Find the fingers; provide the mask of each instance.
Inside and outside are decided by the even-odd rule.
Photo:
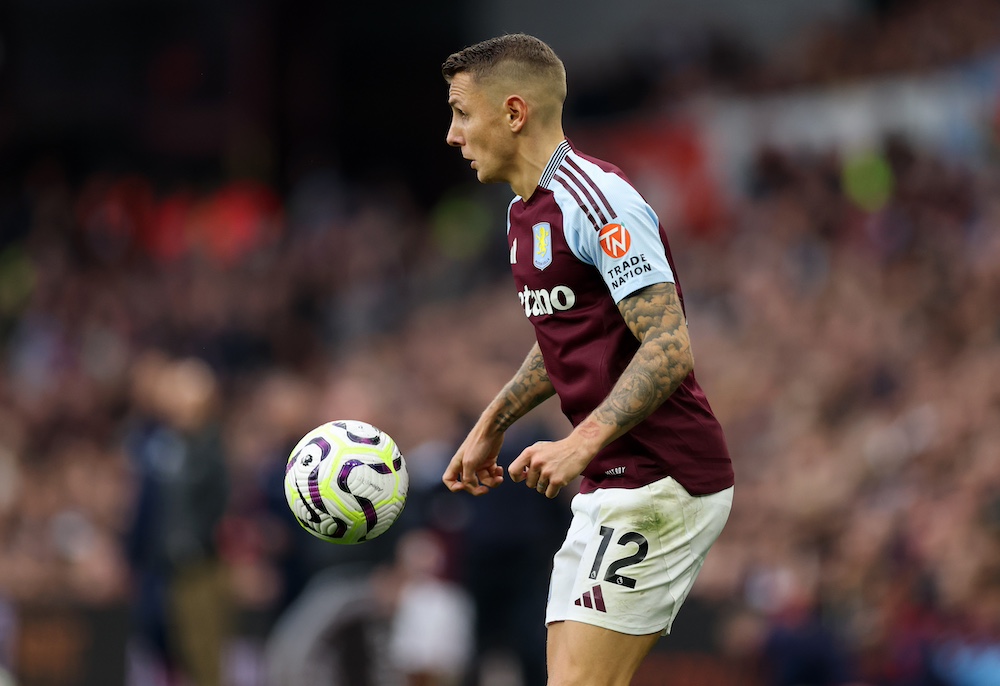
[[[513,481],[519,483],[523,481],[526,486],[549,498],[555,498],[566,484],[566,480],[558,475],[557,462],[552,462],[550,443],[543,441],[528,447],[510,464],[507,470],[508,474]],[[476,496],[485,494],[502,483],[504,479],[503,468],[495,462],[496,456],[484,466],[482,462],[468,461],[464,452],[460,450],[452,459],[444,473],[442,480],[451,492],[465,491]]]
[[[492,488],[497,486],[503,482],[503,469],[498,465],[493,465],[489,467],[481,469],[476,473],[479,483]]]
[[[532,465],[532,458],[534,454],[533,446],[525,449],[508,467],[508,473],[514,482],[519,482],[524,481],[526,486],[532,489],[536,489],[540,478],[540,467],[536,464]]]
[[[514,482],[520,482],[525,480],[528,475],[528,469],[531,459],[530,454],[531,448],[529,447],[522,452],[508,467],[508,473]],[[529,487],[534,487],[534,483],[528,483]]]
[[[555,498],[561,490],[563,486],[547,481],[540,480],[536,485],[536,491],[548,498],[551,499]]]
[[[461,472],[460,461],[457,465],[454,459],[449,464],[442,477],[443,482],[449,490],[454,492],[459,490],[463,490],[463,486],[460,477]]]
[[[475,495],[482,495],[503,482],[503,469],[499,465],[491,464],[476,470],[466,464],[462,471],[462,482],[464,489]]]
[[[472,484],[469,480],[463,478],[464,465],[460,454],[452,458],[442,477],[442,481],[450,491],[455,492],[466,490],[471,492],[471,489],[479,483]]]
[[[461,455],[456,455],[449,464],[442,477],[442,481],[451,492],[465,491],[476,496],[482,495],[503,482],[503,468],[496,464],[488,465],[477,470],[473,467],[464,464]]]
[[[488,492],[492,486],[482,483],[477,479],[469,480],[459,479],[447,480],[447,478],[444,482],[451,492],[456,492],[465,491],[476,496],[482,495]]]
[[[524,450],[508,467],[508,473],[514,482],[524,482],[526,486],[551,499],[557,495],[564,485],[552,477],[538,459],[532,459],[537,457],[537,452],[533,446]]]
[[[462,461],[461,478],[462,482],[476,487],[479,483],[476,466],[464,460]]]

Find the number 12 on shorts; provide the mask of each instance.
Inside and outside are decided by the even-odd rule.
[[[610,564],[603,580],[630,588],[636,588],[636,579],[618,573],[622,568],[637,564],[645,559],[649,548],[647,540],[641,534],[634,532],[625,532],[615,542],[620,546],[627,546],[634,543],[639,547],[634,553],[625,557],[618,559]],[[590,579],[597,579],[601,566],[610,543],[614,536],[614,528],[601,525],[600,529],[601,541],[593,564],[589,574]]]

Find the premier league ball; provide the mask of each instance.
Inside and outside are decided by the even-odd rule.
[[[404,507],[408,488],[408,475],[403,457],[392,438],[372,425],[357,420],[341,420],[326,423],[307,433],[292,450],[286,466],[284,485],[287,502],[293,514],[306,531],[326,541],[338,544],[353,544],[371,540],[385,532],[399,516]]]

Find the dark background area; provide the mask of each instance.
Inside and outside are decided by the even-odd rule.
[[[98,168],[114,171],[141,169],[165,186],[231,177],[258,178],[283,190],[312,168],[334,165],[360,181],[395,179],[412,187],[419,197],[433,201],[461,170],[444,162],[449,151],[442,143],[447,118],[438,66],[449,51],[461,46],[462,3],[443,0],[421,3],[244,2],[155,0],[143,3],[104,1],[86,2],[7,2],[0,6],[0,150],[0,175],[14,179],[42,154],[60,158],[75,177]]]

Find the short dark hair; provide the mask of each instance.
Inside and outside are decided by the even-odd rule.
[[[478,80],[489,77],[496,69],[498,65],[509,62],[522,69],[527,69],[540,76],[552,78],[565,84],[565,66],[550,46],[536,37],[521,33],[516,33],[495,37],[470,46],[449,56],[442,65],[442,73],[445,79],[449,81],[458,73],[467,72],[474,78]]]

